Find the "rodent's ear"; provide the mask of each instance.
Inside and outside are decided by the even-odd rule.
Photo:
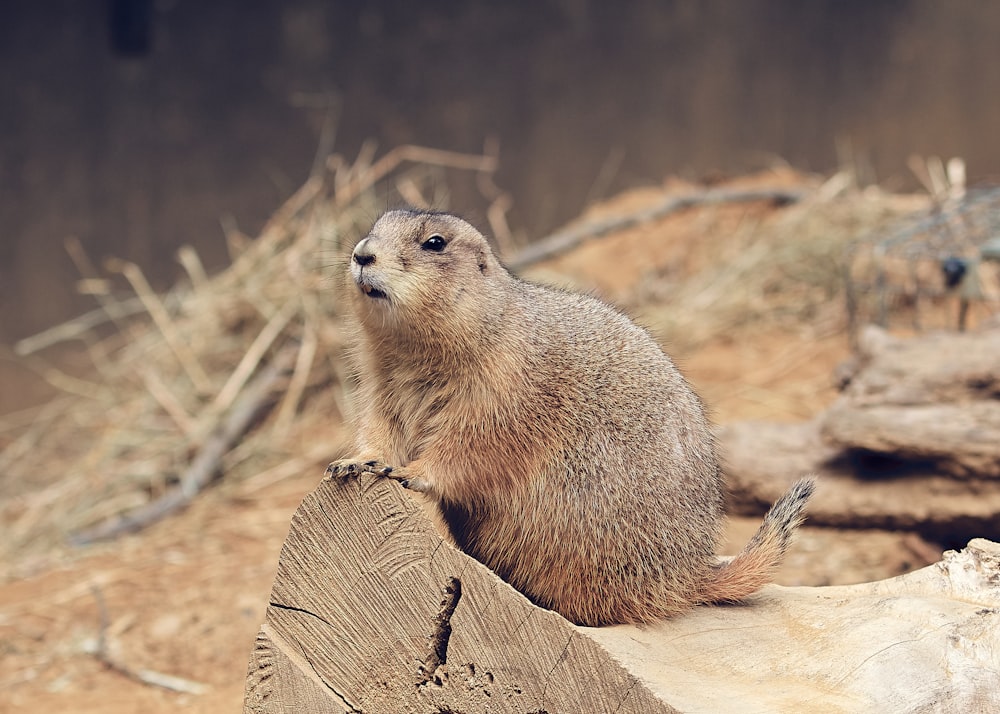
[[[478,264],[479,269],[481,274],[485,274],[488,266],[488,262],[486,253],[486,249],[480,248],[477,254]]]

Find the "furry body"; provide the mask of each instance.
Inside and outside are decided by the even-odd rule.
[[[801,481],[777,503],[746,550],[728,565],[718,567],[715,554],[723,523],[723,488],[716,448],[702,403],[653,339],[624,315],[594,298],[534,285],[517,279],[503,268],[480,233],[456,216],[414,211],[390,211],[355,248],[351,268],[353,309],[360,325],[360,418],[357,457],[330,465],[334,476],[372,469],[434,498],[458,545],[540,605],[555,610],[574,622],[590,625],[650,621],[674,615],[697,603],[740,600],[768,582],[812,489],[811,481]]]

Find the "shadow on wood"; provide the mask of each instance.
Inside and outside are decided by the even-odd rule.
[[[548,712],[672,712],[611,657],[607,651],[559,615],[537,607],[486,568],[442,540],[419,506],[393,481],[365,477],[338,482],[325,479],[297,510],[282,551],[266,617],[250,660],[244,712],[252,713],[296,711],[321,712]]]

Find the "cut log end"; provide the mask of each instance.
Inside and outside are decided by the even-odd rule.
[[[315,712],[538,712],[576,711],[673,712],[602,648],[559,615],[537,607],[479,563],[444,542],[418,505],[395,482],[364,476],[359,479],[324,480],[297,510],[281,555],[270,604],[249,665],[244,712],[259,714],[292,710]]]

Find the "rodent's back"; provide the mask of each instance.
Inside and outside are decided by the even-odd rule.
[[[523,334],[520,348],[533,402],[523,404],[523,419],[546,419],[562,441],[553,443],[539,472],[494,506],[495,516],[480,521],[472,538],[462,545],[540,603],[561,612],[572,620],[594,624],[655,619],[677,613],[692,604],[710,576],[721,522],[722,498],[717,456],[703,406],[669,358],[643,329],[615,310],[593,298],[518,282],[511,297],[511,328]],[[531,539],[520,537],[521,528],[534,534]]]

